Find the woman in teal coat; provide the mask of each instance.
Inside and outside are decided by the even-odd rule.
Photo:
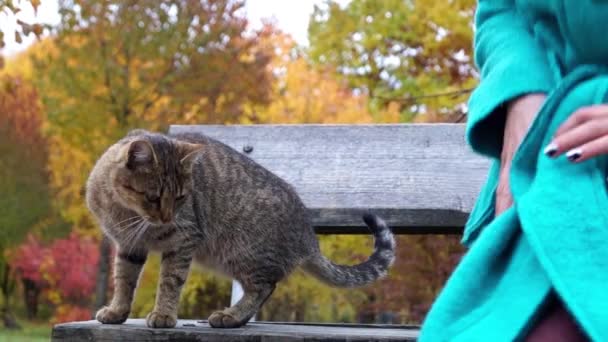
[[[420,341],[608,341],[608,194],[606,185],[608,144],[608,76],[608,0],[479,0],[476,14],[475,59],[481,71],[481,82],[470,98],[467,141],[476,152],[493,159],[488,179],[467,222],[463,242],[470,248],[440,294],[423,324]]]

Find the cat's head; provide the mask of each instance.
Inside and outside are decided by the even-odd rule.
[[[120,148],[116,157],[116,166],[110,176],[111,180],[112,190],[122,205],[134,211],[149,222],[155,224],[165,224],[173,222],[177,212],[186,201],[192,190],[192,168],[195,158],[202,149],[202,145],[179,141],[159,134],[147,133],[130,134],[131,138],[126,140],[125,144]]]

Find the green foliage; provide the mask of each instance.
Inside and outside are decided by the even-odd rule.
[[[336,2],[330,0],[320,6],[316,6],[309,25],[310,56],[317,65],[332,67],[348,81],[351,87],[367,93],[371,97],[370,107],[374,111],[384,108],[393,101],[401,102],[404,107],[402,120],[408,120],[408,113],[427,112],[435,114],[458,110],[456,106],[462,102],[462,98],[441,97],[423,102],[410,98],[423,95],[472,87],[475,81],[470,59],[471,53],[471,22],[475,0],[444,1],[440,0],[413,1],[393,0],[380,1],[370,0],[353,0],[343,8]]]
[[[43,118],[36,91],[32,86],[20,79],[8,76],[0,76],[0,156],[0,188],[2,192],[0,199],[0,227],[3,232],[0,237],[0,249],[16,244],[24,238],[30,228],[48,216],[50,207],[46,169],[46,145],[41,131]]]

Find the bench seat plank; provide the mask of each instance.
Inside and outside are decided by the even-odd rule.
[[[368,326],[325,324],[315,325],[311,324],[269,323],[254,322],[237,329],[212,329],[207,322],[191,320],[179,320],[176,328],[170,329],[154,329],[146,327],[144,319],[130,319],[122,325],[103,325],[96,321],[68,323],[56,325],[53,330],[52,341],[72,341],[76,342],[85,341],[217,341],[254,341],[258,342],[269,341],[410,341],[416,341],[418,333],[417,327],[387,326]]]
[[[241,152],[251,146],[252,150],[248,155],[259,163],[291,183],[296,189],[309,209],[318,233],[368,233],[361,223],[361,213],[369,208],[383,217],[397,233],[460,233],[486,175],[489,161],[471,152],[464,140],[465,125],[461,124],[392,124],[386,125],[179,125],[170,126],[170,133],[198,132],[219,140]]]

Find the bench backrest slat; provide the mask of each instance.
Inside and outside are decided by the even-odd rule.
[[[464,142],[464,124],[393,124],[385,125],[185,125],[172,125],[169,132],[199,132],[223,142],[241,152],[251,147],[250,157],[289,182],[294,186],[311,212],[316,230],[321,233],[352,233],[367,232],[362,228],[361,215],[366,209],[371,209],[386,219],[397,233],[459,233],[464,224],[486,175],[489,161],[474,154]]]

